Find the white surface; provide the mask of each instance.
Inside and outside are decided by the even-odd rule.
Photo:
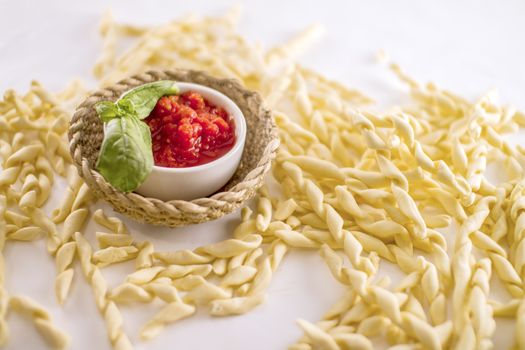
[[[335,1],[281,1],[259,0],[243,4],[246,11],[239,28],[249,39],[261,41],[268,45],[281,41],[313,22],[320,22],[326,26],[326,36],[301,61],[307,65],[387,102],[398,101],[400,84],[383,68],[374,63],[374,53],[382,47],[412,75],[422,80],[429,79],[467,96],[475,96],[495,86],[500,88],[502,99],[525,109],[525,39],[525,1]],[[99,52],[101,44],[96,35],[100,13],[109,6],[113,8],[116,19],[142,23],[163,22],[193,10],[210,14],[224,11],[234,1],[88,1],[82,2],[60,1],[0,0],[0,91],[10,88],[26,90],[31,79],[38,79],[51,89],[59,89],[75,76],[89,79],[91,67]],[[330,305],[338,299],[342,289],[332,278],[317,255],[297,251],[288,256],[276,274],[269,290],[269,302],[244,316],[214,319],[202,314],[169,327],[155,340],[146,343],[136,342],[136,335],[139,328],[155,310],[154,306],[124,308],[125,328],[140,349],[252,349],[256,350],[283,349],[302,335],[293,321],[299,317],[316,322]],[[48,307],[57,323],[73,336],[72,349],[109,349],[103,322],[97,312],[91,293],[81,277],[76,280],[72,294],[63,308],[56,305],[52,284],[55,276],[54,264],[41,243],[8,244],[5,252],[7,268],[7,288],[11,294],[23,293],[31,296]],[[189,248],[226,238],[235,224],[236,214],[219,221],[179,230],[155,229],[146,225],[130,224],[136,238],[153,240],[157,249]],[[43,349],[43,343],[32,327],[15,314],[9,317],[11,340],[6,349]],[[507,348],[514,329],[498,324],[495,340],[497,349]],[[131,271],[130,264],[104,270],[105,276],[122,278],[124,272]],[[62,196],[57,190],[54,194],[55,202]]]
[[[151,173],[135,192],[143,195],[158,198],[166,201],[176,199],[190,200],[207,196],[216,192],[228,182],[238,168],[243,152],[246,136],[246,123],[242,112],[236,104],[230,98],[216,90],[195,83],[178,83],[180,94],[189,91],[195,91],[199,93],[210,102],[216,106],[222,107],[234,121],[236,138],[234,146],[225,154],[214,161],[197,166],[184,168],[169,168],[154,165]]]

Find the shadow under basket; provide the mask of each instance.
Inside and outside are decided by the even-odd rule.
[[[77,109],[72,118],[68,134],[71,155],[80,175],[96,196],[110,203],[115,210],[140,222],[173,227],[195,224],[213,220],[230,213],[254,196],[257,190],[263,183],[265,174],[269,171],[279,143],[277,130],[270,110],[264,107],[262,99],[258,93],[247,90],[235,79],[219,79],[201,71],[177,69],[162,71],[151,71],[130,77],[90,95]],[[103,125],[94,107],[97,102],[105,100],[115,101],[125,92],[137,86],[158,80],[170,80],[195,83],[207,86],[223,93],[236,103],[244,115],[247,126],[247,132],[244,150],[240,165],[233,176],[223,188],[211,196],[188,201],[182,200],[163,201],[155,198],[148,198],[133,192],[125,193],[118,190],[105,180],[103,176],[94,169],[103,139]]]

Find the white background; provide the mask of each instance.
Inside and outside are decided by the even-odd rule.
[[[244,3],[244,15],[240,23],[240,31],[248,38],[270,45],[286,39],[311,23],[318,22],[326,27],[326,35],[300,61],[306,65],[386,102],[399,101],[401,86],[385,68],[375,63],[374,56],[378,49],[383,49],[412,75],[422,80],[430,80],[469,97],[474,97],[493,87],[498,87],[503,101],[525,108],[525,1],[513,1],[283,1],[258,0]],[[193,11],[208,14],[224,13],[236,1],[58,1],[0,0],[0,92],[11,87],[24,92],[32,79],[38,79],[51,89],[58,90],[74,77],[81,77],[94,87],[94,80],[90,76],[91,68],[101,49],[97,28],[101,12],[110,7],[118,20],[144,24],[161,23]],[[216,319],[209,318],[205,312],[169,327],[156,339],[146,343],[138,342],[135,335],[142,324],[155,312],[159,305],[123,308],[126,329],[139,349],[283,349],[302,334],[293,321],[299,317],[312,321],[318,320],[326,309],[340,297],[342,290],[316,254],[294,252],[288,256],[276,274],[269,290],[269,301],[245,316]],[[53,288],[55,268],[42,243],[8,244],[5,251],[7,268],[7,289],[12,294],[27,294],[48,307],[57,323],[72,335],[72,349],[109,349],[103,321],[98,314],[90,291],[82,278],[76,278],[72,293],[63,308],[55,303]],[[131,229],[138,240],[150,239],[160,251],[193,247],[227,238],[238,217],[233,215],[222,220],[185,229],[169,230],[131,223]],[[45,345],[27,321],[13,314],[9,318],[12,339],[6,349],[43,349]],[[497,350],[508,348],[513,332],[508,323],[498,323],[495,340]],[[126,264],[105,270],[105,275],[115,281],[133,268]],[[48,207],[54,208],[62,196],[58,189]],[[89,225],[87,232],[97,228]]]

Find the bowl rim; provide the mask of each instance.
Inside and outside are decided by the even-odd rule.
[[[177,167],[168,167],[158,166],[154,164],[152,168],[152,172],[154,171],[164,173],[189,173],[203,171],[207,170],[213,167],[219,166],[226,162],[238,152],[243,151],[247,132],[246,120],[241,110],[236,103],[224,94],[217,90],[201,84],[188,82],[183,82],[175,81],[176,85],[180,88],[188,88],[188,91],[195,91],[203,94],[204,95],[212,95],[221,100],[221,103],[214,103],[224,108],[227,106],[234,112],[230,113],[235,122],[236,138],[234,146],[226,153],[218,158],[209,162],[197,166],[176,168]]]

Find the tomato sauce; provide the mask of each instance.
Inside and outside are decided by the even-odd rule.
[[[211,103],[200,94],[196,92],[189,91],[179,95],[171,95],[160,98],[154,109],[145,120],[151,130],[154,161],[155,165],[159,166],[177,168],[196,166],[210,162],[226,154],[233,146],[235,142],[235,127],[233,119],[224,109]]]

